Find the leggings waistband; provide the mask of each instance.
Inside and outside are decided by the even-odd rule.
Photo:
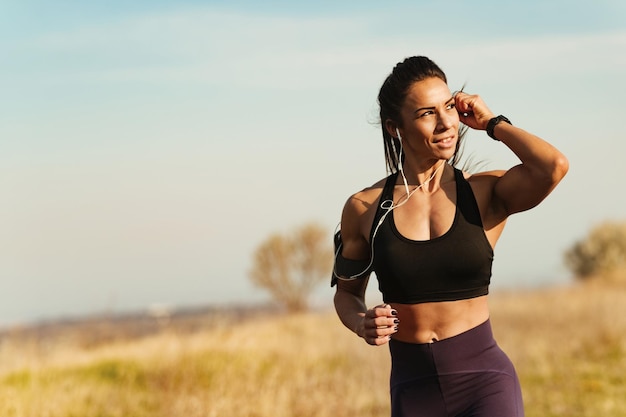
[[[463,372],[484,369],[486,364],[480,359],[485,353],[495,349],[500,351],[493,337],[490,321],[487,320],[481,324],[455,336],[431,343],[417,344],[403,342],[392,339],[389,344],[393,368],[397,370],[402,369],[402,373],[408,371],[411,375],[421,374],[430,375],[444,372]]]

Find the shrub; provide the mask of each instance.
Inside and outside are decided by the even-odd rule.
[[[309,223],[293,231],[291,235],[274,234],[262,243],[256,250],[254,254],[253,267],[250,273],[250,278],[254,284],[270,292],[276,302],[283,305],[291,312],[299,312],[308,310],[308,298],[316,286],[330,275],[333,256],[332,247],[328,239],[328,232],[322,227],[314,223]]]
[[[587,280],[596,277],[601,277],[613,280],[626,281],[626,222],[605,222],[592,229],[586,237],[576,243],[565,252],[565,261],[566,265],[578,279]]]

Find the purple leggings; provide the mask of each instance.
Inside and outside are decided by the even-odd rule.
[[[493,337],[490,322],[488,320],[482,324],[456,336],[432,343],[422,344],[414,344],[391,340],[389,344],[392,361],[392,367],[390,380],[392,417],[524,417],[524,412],[520,385],[514,368],[508,357],[498,346]]]

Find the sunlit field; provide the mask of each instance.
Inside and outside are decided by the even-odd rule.
[[[18,329],[6,332],[0,341],[0,417],[207,417],[384,416],[389,415],[388,392],[389,363],[387,347],[370,347],[342,327],[332,310],[295,316],[266,312],[244,318],[224,313],[197,318],[195,324],[182,326],[173,321],[153,324],[153,331],[124,331],[107,322],[78,327],[68,326],[48,336]],[[516,365],[522,383],[527,417],[569,416],[626,416],[626,287],[572,286],[567,288],[491,294],[492,321],[497,340]]]

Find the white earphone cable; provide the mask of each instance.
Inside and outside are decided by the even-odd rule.
[[[402,176],[406,194],[403,200],[396,204],[390,199],[385,200],[380,203],[380,207],[386,211],[380,218],[373,231],[370,243],[370,261],[366,268],[358,274],[352,275],[349,277],[343,277],[338,274],[336,270],[336,261],[341,252],[342,244],[339,244],[335,253],[335,265],[333,268],[333,275],[337,278],[342,280],[349,281],[356,279],[369,272],[370,269],[373,263],[374,255],[374,239],[380,227],[389,213],[393,210],[405,204],[415,192],[431,181],[436,175],[438,171],[442,168],[445,163],[445,160],[443,160],[428,179],[421,183],[413,190],[409,192],[408,182],[403,170],[401,157],[403,152],[402,140],[399,132],[397,128],[396,131],[400,144],[400,152],[398,153],[395,146],[391,140],[394,155],[398,162],[398,170]]]

